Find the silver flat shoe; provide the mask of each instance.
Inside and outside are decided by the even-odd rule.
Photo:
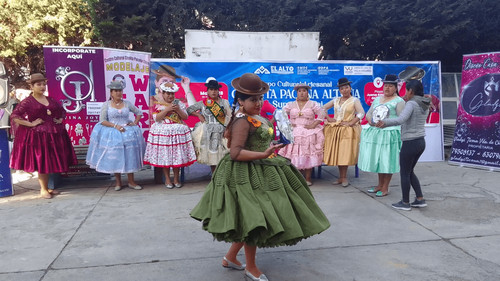
[[[129,184],[128,187],[133,189],[136,190],[142,190],[142,186],[138,185],[136,185],[134,186]]]
[[[244,264],[241,265],[241,266],[234,263],[230,261],[225,257],[223,257],[223,260],[227,262],[228,265],[227,266],[223,265],[223,267],[228,268],[234,269],[237,270],[244,270],[246,265]]]
[[[171,184],[165,184],[165,187],[169,189],[173,189],[171,188],[175,187]]]
[[[251,280],[256,281],[269,281],[265,275],[263,274],[260,275],[259,278],[258,278],[254,276],[249,272],[245,270],[245,276],[249,277]]]
[[[123,188],[120,186],[115,186],[114,189],[115,191],[119,191]]]

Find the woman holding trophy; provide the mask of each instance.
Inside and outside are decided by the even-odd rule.
[[[378,185],[367,190],[370,193],[374,193],[378,197],[382,197],[388,195],[389,191],[389,184],[392,178],[392,173],[398,173],[400,169],[399,164],[399,153],[402,143],[400,135],[400,126],[394,126],[382,128],[375,127],[375,124],[387,118],[394,118],[398,116],[405,106],[405,102],[398,94],[398,79],[396,75],[388,74],[383,81],[383,96],[376,97],[365,117],[369,123],[369,127],[362,130],[361,136],[360,151],[358,166],[361,170],[369,172],[378,173]]]

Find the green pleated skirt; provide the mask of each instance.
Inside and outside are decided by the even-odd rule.
[[[217,241],[234,242],[241,242],[260,247],[273,247],[287,245],[293,245],[306,238],[326,230],[330,225],[328,220],[315,201],[309,188],[300,172],[291,164],[289,160],[280,156],[270,159],[265,159],[248,162],[232,161],[228,153],[219,163],[215,172],[200,201],[190,213],[193,218],[202,221],[202,228],[211,233]]]

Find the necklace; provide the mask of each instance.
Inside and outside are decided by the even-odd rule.
[[[116,103],[113,99],[113,103],[117,106],[120,105],[123,101],[122,99],[120,100],[117,102]]]
[[[301,116],[303,115],[302,111],[307,103],[308,101],[307,99],[307,101],[299,103],[299,101],[297,101],[297,106],[299,110],[299,111],[298,115]]]

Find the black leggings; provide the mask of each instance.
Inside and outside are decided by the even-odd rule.
[[[415,192],[417,198],[423,197],[423,196],[419,180],[418,179],[414,172],[414,168],[416,165],[420,156],[421,156],[425,149],[425,140],[423,137],[416,139],[407,141],[403,141],[402,146],[400,153],[400,177],[403,200],[404,203],[409,203],[410,186],[412,186]]]

